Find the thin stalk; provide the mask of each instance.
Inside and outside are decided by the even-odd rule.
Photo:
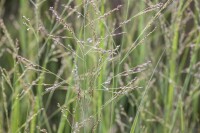
[[[166,110],[166,114],[165,119],[166,123],[170,123],[170,119],[172,110],[172,106],[174,102],[174,90],[176,86],[175,83],[177,82],[176,75],[177,66],[176,68],[177,61],[176,63],[177,57],[178,48],[179,40],[179,33],[180,23],[182,16],[182,12],[183,0],[181,0],[180,2],[179,0],[179,5],[177,14],[177,18],[174,25],[173,24],[174,31],[173,40],[171,50],[171,54],[169,64],[169,77],[170,81],[174,81],[172,82],[170,82],[168,89],[167,99]],[[167,130],[169,129],[165,128],[165,133],[169,131]]]

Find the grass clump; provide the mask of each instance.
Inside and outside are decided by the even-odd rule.
[[[132,1],[114,0],[108,1],[104,0],[100,1],[94,0],[71,0],[67,1],[61,0],[50,1],[42,0],[19,1],[19,3],[13,0],[8,1],[2,0],[0,4],[0,105],[0,132],[26,132],[37,133],[41,132],[50,133],[56,132],[60,133],[65,132],[92,132],[119,133],[123,132],[140,133],[146,133],[150,132],[161,133],[167,133],[182,132],[193,133],[200,132],[199,122],[200,116],[199,104],[200,100],[200,75],[199,67],[200,62],[199,49],[200,38],[199,29],[200,15],[199,8],[200,4],[197,0],[179,1],[172,0],[160,1],[155,0],[149,1]]]

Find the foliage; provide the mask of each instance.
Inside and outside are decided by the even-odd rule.
[[[200,88],[200,34],[199,30],[200,18],[200,3],[196,0],[167,0],[163,1],[153,0],[135,1],[137,0],[112,0],[108,1],[104,0],[67,0],[69,1],[59,0],[51,1],[43,0],[27,1],[21,0],[17,2],[13,0],[7,1],[1,0],[0,5],[0,115],[0,132],[28,132],[33,133],[46,132],[51,133],[56,132],[60,133],[67,132],[79,132],[120,133],[124,132],[139,133],[147,133],[151,132],[156,133],[193,133],[200,132]]]

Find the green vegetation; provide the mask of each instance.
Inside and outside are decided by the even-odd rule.
[[[8,1],[2,0],[0,2],[0,133],[22,133],[26,132],[35,133],[52,133],[56,132],[61,133],[88,133],[92,132],[97,133],[196,133],[200,132],[200,11],[200,2],[196,0],[164,0],[160,1],[156,0],[84,0],[53,0],[49,1],[45,0],[21,0],[17,1],[13,0]]]

